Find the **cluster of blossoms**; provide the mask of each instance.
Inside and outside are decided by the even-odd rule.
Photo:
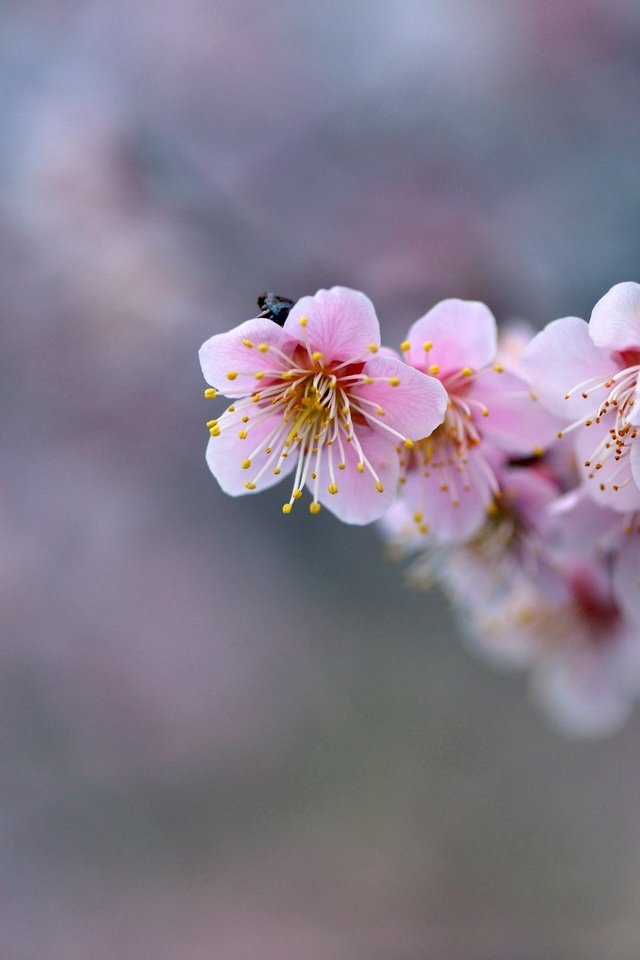
[[[199,352],[209,399],[221,393],[233,402],[218,418],[209,420],[208,465],[225,492],[235,495],[266,489],[289,475],[289,494],[281,510],[288,515],[307,487],[311,514],[326,507],[347,524],[378,523],[393,552],[413,558],[409,573],[417,585],[438,581],[451,598],[471,643],[497,663],[529,669],[536,696],[558,728],[572,734],[603,735],[621,727],[640,689],[640,284],[620,283],[598,301],[589,323],[573,316],[554,321],[535,336],[521,328],[498,338],[496,321],[485,304],[454,299],[442,301],[412,325],[398,353],[382,345],[374,305],[362,293],[339,287],[290,303],[277,298],[278,307],[206,341]]]

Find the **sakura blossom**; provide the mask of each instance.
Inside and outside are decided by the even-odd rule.
[[[439,379],[447,393],[448,403],[443,423],[429,436],[425,436],[412,450],[403,452],[403,497],[409,506],[417,534],[439,543],[464,542],[480,530],[501,492],[495,466],[508,457],[539,457],[553,440],[557,427],[554,419],[538,401],[525,379],[515,369],[516,365],[495,362],[498,346],[496,321],[488,307],[480,302],[449,299],[439,303],[412,325],[402,347],[406,362],[416,369]]]
[[[219,392],[233,401],[220,417],[209,420],[208,466],[224,491],[234,496],[265,489],[293,473],[290,495],[281,510],[288,515],[306,486],[311,493],[310,512],[317,515],[323,504],[346,523],[363,524],[379,518],[394,500],[400,472],[398,448],[411,450],[416,440],[429,436],[442,422],[448,400],[440,381],[403,363],[389,351],[381,350],[379,324],[372,302],[361,292],[338,286],[298,300],[282,327],[265,317],[256,317],[204,342],[199,354],[204,378],[211,386],[205,393],[211,399]]]
[[[625,513],[640,509],[640,471],[636,466],[640,452],[637,447],[640,406],[638,399],[638,376],[640,372],[640,283],[618,283],[595,304],[589,324],[580,318],[569,316],[552,322],[534,338],[525,351],[522,362],[535,390],[548,409],[563,417],[566,423],[557,435],[573,438],[578,466],[586,483],[585,489],[599,503]]]

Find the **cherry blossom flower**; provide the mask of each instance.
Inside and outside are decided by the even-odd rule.
[[[224,491],[234,496],[265,489],[293,472],[293,483],[283,513],[290,513],[306,484],[311,493],[310,512],[318,514],[322,503],[346,523],[364,524],[380,517],[395,498],[399,473],[398,446],[411,450],[415,440],[428,436],[443,420],[448,397],[438,380],[414,369],[380,347],[379,324],[371,301],[360,292],[336,286],[297,301],[282,327],[266,318],[255,318],[204,342],[199,354],[204,377],[211,386],[208,397],[219,391],[234,401],[219,418],[208,421],[211,437],[207,450],[208,465]]]
[[[522,457],[541,456],[545,447],[555,436],[557,423],[539,403],[522,376],[495,361],[497,348],[497,324],[490,311],[483,303],[451,299],[440,302],[412,326],[402,347],[407,364],[439,379],[447,392],[448,403],[444,421],[431,435],[420,440],[412,451],[403,451],[404,485],[403,494],[414,520],[416,533],[439,543],[465,542],[480,529],[500,492],[494,465],[510,456]]]
[[[640,284],[627,282],[615,285],[594,307],[589,324],[576,317],[567,317],[554,321],[535,337],[525,351],[522,362],[536,392],[548,408],[569,422],[558,436],[574,435],[579,468],[585,480],[588,493],[603,505],[624,512],[640,510],[640,450],[637,443],[640,408],[638,397],[638,376],[640,372]]]

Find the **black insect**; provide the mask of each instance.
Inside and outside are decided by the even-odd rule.
[[[294,301],[272,293],[266,292],[257,297],[257,302],[260,312],[257,317],[269,319],[280,326],[284,325],[290,311],[294,305]]]

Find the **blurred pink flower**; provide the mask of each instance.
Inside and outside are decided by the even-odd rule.
[[[595,560],[573,562],[558,570],[553,595],[533,582],[518,578],[500,603],[478,604],[474,624],[476,631],[484,635],[485,647],[495,651],[510,651],[512,657],[531,664],[534,695],[556,727],[565,734],[576,736],[605,736],[616,732],[627,719],[640,690],[640,629],[626,617],[615,597],[606,565]]]
[[[311,513],[318,513],[321,502],[346,523],[363,524],[379,518],[395,498],[399,473],[398,444],[413,448],[413,440],[428,436],[443,420],[448,397],[438,381],[408,366],[388,351],[381,351],[379,325],[373,305],[364,294],[345,288],[335,287],[298,300],[282,327],[264,317],[249,320],[228,332],[211,337],[199,350],[204,379],[230,398],[238,398],[219,419],[209,421],[211,437],[207,452],[208,465],[224,491],[234,496],[267,488],[294,472],[291,494],[282,511],[289,514],[306,483],[312,494]]]
[[[509,456],[534,456],[543,454],[543,446],[553,438],[555,429],[552,417],[536,400],[523,377],[495,362],[497,347],[497,324],[488,307],[479,302],[450,299],[439,303],[413,325],[402,347],[408,364],[438,378],[447,391],[448,405],[443,424],[429,437],[422,440],[413,452],[404,456],[405,482],[404,494],[416,526],[416,532],[437,542],[462,542],[475,534],[482,526],[500,489],[494,468]]]
[[[638,375],[640,371],[640,284],[625,281],[614,286],[594,307],[589,324],[576,317],[567,317],[554,321],[535,337],[525,351],[522,363],[542,401],[553,411],[572,422],[558,434],[562,436],[574,431],[579,467],[586,481],[588,493],[603,505],[624,512],[640,510],[640,450],[636,441],[640,419],[640,402],[638,394]]]

